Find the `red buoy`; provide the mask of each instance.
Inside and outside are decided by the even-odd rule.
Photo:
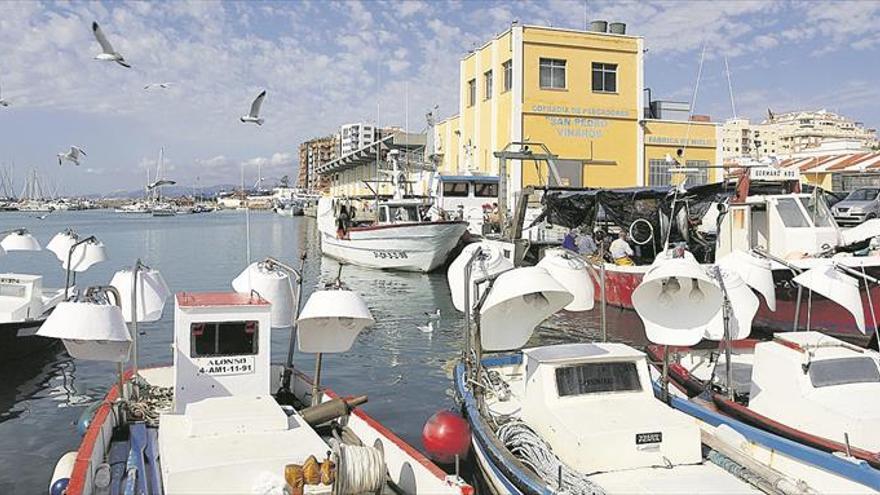
[[[460,459],[465,457],[469,450],[471,434],[468,423],[458,414],[448,410],[444,410],[436,413],[428,419],[423,429],[422,440],[424,448],[430,457],[437,462],[446,464],[453,463],[457,454]]]

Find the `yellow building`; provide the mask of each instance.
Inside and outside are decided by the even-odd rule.
[[[713,123],[687,121],[687,111],[668,118],[677,112],[651,112],[663,118],[645,118],[647,104],[644,98],[643,39],[637,36],[533,26],[513,26],[463,58],[460,63],[460,102],[458,115],[437,123],[434,129],[435,152],[440,159],[440,174],[499,174],[499,161],[493,154],[513,142],[544,143],[556,156],[563,185],[613,188],[670,184],[668,154],[691,168],[720,163],[719,126]],[[526,185],[545,185],[548,179],[547,166],[531,163],[510,162],[509,178],[511,194]],[[688,183],[713,181],[721,177],[720,170],[699,169]]]

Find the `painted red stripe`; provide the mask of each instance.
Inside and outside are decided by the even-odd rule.
[[[96,412],[81,442],[67,488],[66,495],[82,495],[84,491],[92,454],[102,428],[110,415],[113,403],[118,397],[118,388],[114,385],[108,392],[103,402]],[[130,369],[123,375],[127,382],[130,378],[132,373]]]

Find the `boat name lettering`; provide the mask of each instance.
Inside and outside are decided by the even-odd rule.
[[[636,433],[635,439],[636,445],[640,445],[654,443],[662,443],[662,432],[652,432],[648,433]]]
[[[210,358],[206,360],[199,370],[200,373],[215,376],[242,374],[249,374],[254,372],[254,356],[238,356],[236,357],[226,357]]]
[[[387,251],[373,251],[374,257],[381,259],[406,259],[409,257],[405,251],[385,250]]]

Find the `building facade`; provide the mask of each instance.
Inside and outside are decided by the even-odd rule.
[[[862,124],[835,113],[823,109],[816,111],[799,111],[780,114],[769,114],[767,119],[760,123],[753,124],[747,119],[730,119],[723,125],[723,153],[725,158],[747,157],[757,159],[770,156],[778,156],[787,157],[819,147],[826,143],[834,141],[857,141],[860,147],[866,150],[875,149],[879,146],[876,130],[867,128]]]
[[[666,115],[654,115],[654,105],[645,101],[644,80],[643,41],[641,37],[601,32],[515,25],[463,58],[460,63],[460,103],[458,115],[438,122],[434,129],[435,152],[441,174],[499,174],[499,161],[493,154],[516,142],[544,143],[555,156],[564,186],[613,188],[652,185],[668,185],[673,179],[667,171],[673,163],[666,159],[667,154],[682,164],[714,164],[720,162],[719,126],[713,123],[682,120],[673,104]],[[549,179],[545,164],[512,162],[508,174],[510,194],[527,185],[546,185]],[[701,171],[701,180],[712,181],[721,176],[713,169]]]
[[[345,156],[372,143],[377,140],[377,131],[376,127],[370,124],[362,123],[353,123],[340,126],[339,141],[340,148],[338,156]]]
[[[296,184],[297,188],[308,191],[322,191],[327,189],[327,181],[318,174],[318,167],[337,158],[339,150],[339,136],[335,134],[328,136],[312,139],[299,145],[299,170]]]

